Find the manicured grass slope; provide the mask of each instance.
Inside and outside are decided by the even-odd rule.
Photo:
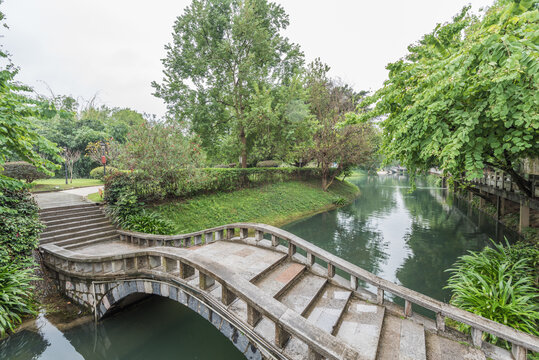
[[[33,187],[29,190],[32,192],[42,192],[59,190],[63,190],[82,187],[95,186],[101,185],[104,183],[100,180],[94,179],[73,179],[72,183],[65,184],[65,179],[43,179],[34,181],[32,184]]]
[[[205,195],[179,202],[175,202],[154,206],[150,210],[160,214],[174,223],[175,227],[175,233],[187,233],[230,223],[241,222],[256,222],[279,226],[310,214],[334,208],[333,202],[339,198],[344,198],[347,202],[353,200],[357,195],[359,190],[356,186],[349,183],[336,180],[327,193],[321,190],[319,182],[308,182],[294,181],[270,184],[257,188],[247,189],[226,193],[220,193]]]

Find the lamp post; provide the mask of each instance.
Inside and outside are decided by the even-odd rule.
[[[100,146],[101,144],[101,148],[102,154],[101,159],[103,166],[103,176],[107,175],[106,174],[106,143],[103,141],[101,141]]]
[[[68,164],[67,147],[64,147],[64,151],[65,163],[64,165],[65,169],[65,180],[66,186],[68,183]]]

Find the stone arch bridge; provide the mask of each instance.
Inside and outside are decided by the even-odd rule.
[[[525,360],[527,351],[539,351],[539,339],[433,299],[383,279],[324,250],[290,233],[268,225],[245,223],[231,224],[189,234],[170,236],[151,235],[118,230],[112,227],[99,208],[92,205],[74,205],[66,207],[41,210],[41,217],[48,226],[41,239],[40,252],[44,263],[65,295],[93,311],[97,320],[151,294],[166,297],[183,304],[198,313],[221,331],[249,359],[518,359]],[[484,333],[492,334],[512,343],[512,351],[507,351],[482,341]],[[448,318],[472,326],[471,336],[460,333],[445,325]],[[413,310],[421,307],[433,313],[432,318],[419,315]],[[405,300],[403,308],[393,303],[395,297]]]

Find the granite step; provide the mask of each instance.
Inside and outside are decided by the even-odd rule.
[[[87,203],[85,204],[81,204],[64,206],[39,209],[39,214],[45,214],[53,212],[64,211],[70,211],[89,208],[98,208],[98,205],[94,203]]]
[[[76,233],[82,231],[91,231],[95,229],[101,228],[104,226],[109,225],[110,227],[111,223],[105,218],[83,224],[73,223],[69,225],[55,229],[46,228],[41,235],[42,238],[46,238],[66,234],[71,234]]]
[[[80,242],[75,243],[64,246],[63,247],[70,250],[77,249],[87,246],[94,245],[98,243],[105,242],[110,242],[115,240],[119,240],[119,236],[117,234],[113,234],[115,235],[106,236],[98,238]]]
[[[482,351],[466,343],[454,341],[432,333],[426,332],[426,344],[427,360],[459,360],[463,359],[470,360],[486,360],[487,358]],[[496,354],[496,356],[492,356],[492,359],[502,360],[500,359],[513,359],[509,352],[504,353],[506,354]]]
[[[79,225],[83,225],[102,220],[108,220],[103,214],[97,214],[90,216],[84,216],[73,218],[57,220],[50,222],[43,222],[46,226],[45,231],[52,231],[60,229],[66,227],[73,227]]]
[[[295,282],[303,273],[306,269],[306,266],[295,262],[287,261],[268,272],[262,277],[255,281],[254,284],[260,288],[272,297],[277,297],[286,291],[289,287],[293,286]]]
[[[73,244],[77,243],[81,243],[86,241],[104,237],[112,236],[113,235],[117,235],[116,229],[111,226],[98,232],[85,232],[77,236],[73,235],[73,237],[69,237],[66,239],[60,240],[53,238],[48,240],[44,243],[54,243],[58,246],[64,246]]]
[[[305,273],[298,281],[278,298],[282,303],[286,305],[291,309],[302,315],[307,311],[314,301],[315,301],[327,282],[327,279],[310,273]]]
[[[311,307],[306,313],[306,318],[313,323],[328,333],[333,334],[342,316],[351,297],[352,292],[337,286],[328,283]]]
[[[99,214],[103,214],[101,210],[97,207],[91,207],[93,208],[88,208],[75,210],[71,211],[70,210],[66,211],[60,211],[43,214],[40,214],[40,219],[45,222],[48,222],[56,220],[65,220],[77,217],[93,215]]]
[[[407,319],[403,319],[401,325],[399,355],[399,360],[426,360],[426,352],[425,331],[424,326]]]
[[[358,350],[363,355],[362,359],[369,360],[376,360],[377,351],[384,319],[385,309],[384,307],[362,301],[356,298],[352,298],[349,302],[346,310],[343,315],[337,330],[335,333],[337,337],[347,342]]]
[[[67,240],[71,238],[76,238],[94,233],[108,231],[116,231],[115,227],[108,223],[104,223],[106,224],[94,228],[90,230],[84,229],[82,230],[59,234],[53,234],[40,237],[40,242],[43,243],[56,242],[60,242],[63,240]]]

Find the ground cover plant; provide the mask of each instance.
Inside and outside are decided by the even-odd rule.
[[[455,264],[453,268],[448,270],[452,274],[448,281],[447,288],[451,289],[453,293],[451,304],[497,322],[534,335],[539,337],[539,251],[536,247],[520,245],[512,246],[492,243],[492,247],[487,247],[480,252],[472,252],[461,257]],[[504,341],[488,334],[485,339],[497,345],[508,346]],[[460,323],[459,327],[461,331],[469,331],[469,326]]]

